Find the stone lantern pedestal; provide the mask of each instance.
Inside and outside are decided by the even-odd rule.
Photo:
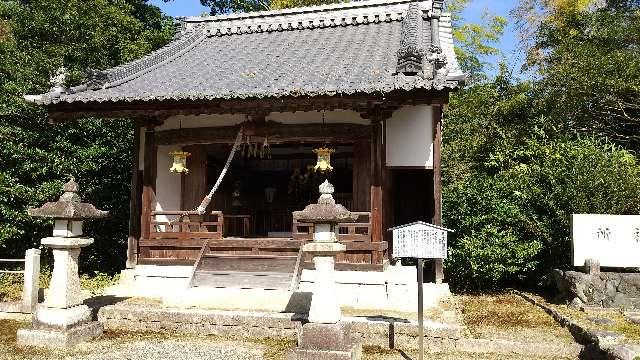
[[[337,223],[355,222],[357,217],[341,205],[336,204],[332,196],[334,189],[331,184],[326,181],[319,187],[321,195],[317,204],[311,204],[302,211],[294,212],[293,216],[300,221],[315,224],[314,241],[304,245],[302,250],[312,255],[315,268],[315,277],[313,292],[309,314],[308,323],[303,325],[302,333],[299,337],[298,347],[289,358],[301,360],[321,359],[352,360],[361,358],[361,343],[352,339],[349,326],[341,321],[341,312],[337,296],[337,290],[334,275],[336,254],[346,251],[346,246],[337,242]]]
[[[47,203],[39,209],[29,209],[29,215],[55,218],[53,236],[42,239],[41,244],[52,249],[54,258],[54,267],[49,290],[43,304],[37,306],[33,319],[31,327],[18,330],[17,337],[18,344],[51,347],[62,347],[71,346],[102,334],[103,328],[97,321],[91,321],[91,310],[83,303],[78,272],[78,259],[81,249],[93,243],[93,239],[82,237],[82,219],[99,218],[106,216],[107,212],[97,210],[93,205],[81,202],[77,193],[78,185],[72,180],[63,186],[65,192],[58,202]]]

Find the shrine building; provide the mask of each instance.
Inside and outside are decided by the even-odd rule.
[[[450,93],[460,87],[465,78],[454,53],[451,18],[439,0],[371,0],[310,7],[181,19],[177,34],[169,44],[141,59],[108,70],[91,71],[87,83],[69,88],[56,88],[46,94],[25,96],[27,100],[47,108],[50,121],[60,122],[83,118],[126,118],[135,123],[135,149],[132,170],[131,210],[127,268],[165,269],[197,267],[203,259],[236,271],[295,267],[305,269],[313,266],[299,251],[303,243],[312,239],[313,225],[296,221],[291,214],[318,200],[318,185],[328,178],[335,188],[334,199],[359,216],[356,223],[339,224],[338,239],[348,250],[337,258],[336,270],[348,272],[385,272],[393,259],[390,228],[417,221],[441,225],[441,166],[442,114]],[[434,265],[434,278],[441,279],[441,262]]]

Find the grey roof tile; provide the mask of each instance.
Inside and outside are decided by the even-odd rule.
[[[427,54],[432,49],[430,16],[432,1],[388,0],[371,0],[342,4],[266,12],[183,19],[184,32],[169,45],[139,60],[106,71],[96,72],[94,80],[59,94],[52,93],[28,97],[31,101],[41,104],[84,102],[123,102],[127,101],[233,99],[293,96],[345,95],[360,93],[386,93],[397,90],[456,88],[464,78],[453,52],[450,18],[445,14],[441,19],[439,28],[443,52],[446,56],[447,77],[438,81],[431,76],[418,74],[410,76],[397,72],[402,45],[420,46],[419,54]],[[402,39],[403,21],[406,33],[412,35],[410,41]],[[406,16],[410,4],[417,14]]]

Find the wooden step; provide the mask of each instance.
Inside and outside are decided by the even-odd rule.
[[[247,254],[240,255],[234,254],[217,254],[209,252],[209,246],[206,242],[202,247],[200,253],[193,268],[189,283],[193,287],[256,289],[283,290],[294,291],[298,284],[301,272],[302,252],[298,251],[297,256],[259,255]]]
[[[203,256],[197,270],[212,271],[231,271],[254,272],[289,273],[293,272],[296,264],[297,256],[278,256],[256,255],[223,255],[210,254]]]

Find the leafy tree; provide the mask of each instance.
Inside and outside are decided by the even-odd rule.
[[[71,0],[63,2],[50,0],[0,2],[0,253],[4,256],[20,256],[26,248],[38,246],[40,238],[51,232],[47,221],[26,216],[26,207],[40,206],[43,202],[56,200],[61,194],[61,186],[69,174],[75,176],[81,185],[82,198],[110,211],[110,218],[99,223],[99,231],[92,231],[93,225],[89,224],[90,235],[96,238],[96,244],[89,248],[83,259],[87,268],[112,270],[121,265],[124,253],[128,220],[129,188],[133,127],[129,121],[103,121],[92,119],[48,125],[44,109],[28,104],[22,99],[22,95],[46,92],[49,88],[48,79],[59,67],[64,66],[69,70],[69,84],[83,81],[86,68],[104,69],[137,58],[167,42],[173,35],[172,20],[162,15],[158,8],[148,5],[145,0]]]
[[[538,5],[545,15],[531,25],[535,29],[531,32],[528,65],[537,71],[539,78],[538,89],[550,115],[560,120],[570,130],[607,137],[633,150],[640,150],[640,31],[640,1],[618,0],[569,2],[560,0],[544,2]]]
[[[466,21],[462,15],[463,11],[468,7],[472,0],[451,0],[446,2],[446,10],[452,14],[453,28],[453,34],[455,41],[456,49],[456,54],[463,70],[468,74],[470,83],[487,80],[484,70],[490,65],[484,60],[487,56],[500,55],[501,51],[497,46],[502,38],[507,22],[506,18],[491,13],[487,10],[484,10],[481,17],[483,23],[473,23]]]
[[[570,214],[575,213],[599,213],[632,214],[640,212],[640,164],[633,154],[613,144],[587,136],[581,137],[557,127],[539,104],[535,84],[515,82],[503,71],[494,81],[475,85],[453,96],[445,120],[443,152],[444,218],[446,226],[457,230],[450,241],[451,253],[445,265],[449,281],[458,288],[471,289],[519,285],[531,286],[542,285],[543,272],[555,267],[568,267],[570,259]]]
[[[236,12],[245,12],[271,10],[317,5],[318,5],[342,2],[339,0],[201,0],[201,5],[211,8],[211,15],[215,15]]]

